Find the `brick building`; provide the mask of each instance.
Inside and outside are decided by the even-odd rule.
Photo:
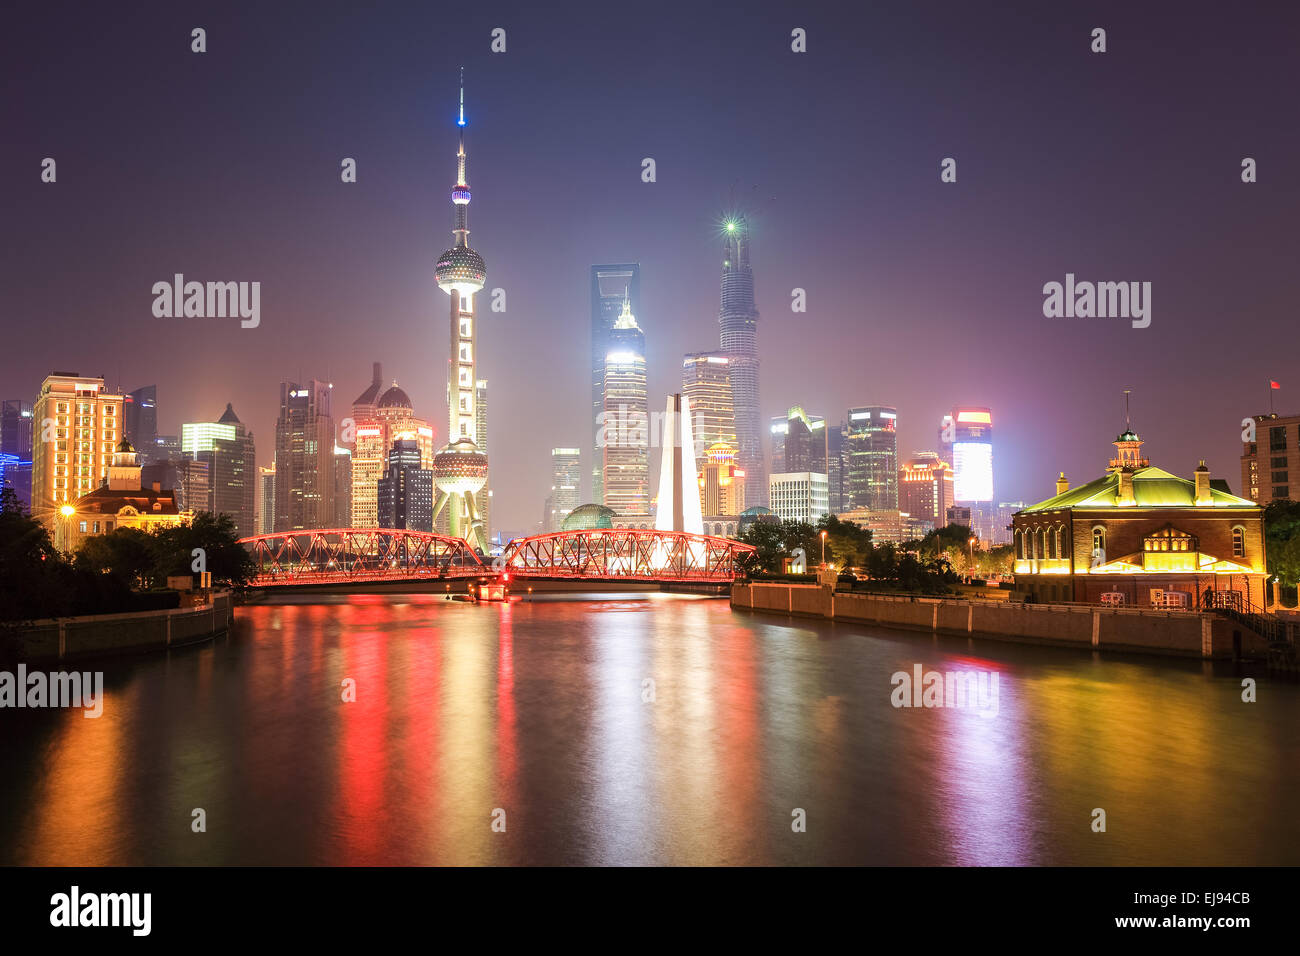
[[[1056,496],[1017,512],[1013,518],[1016,588],[1040,602],[1065,601],[1196,609],[1207,604],[1264,608],[1265,564],[1262,510],[1255,502],[1231,494],[1224,481],[1212,480],[1203,460],[1190,481],[1153,466],[1141,454],[1142,440],[1129,428],[1115,440],[1117,451],[1104,476],[1071,490],[1061,473]]]

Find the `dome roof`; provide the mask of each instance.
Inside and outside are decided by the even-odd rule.
[[[769,508],[762,506],[755,506],[745,510],[741,513],[740,517],[755,517],[763,515],[770,515],[774,513]]]
[[[378,408],[390,408],[397,407],[411,409],[413,405],[406,392],[394,383],[391,387],[384,392],[377,402]]]
[[[563,519],[561,531],[577,531],[613,528],[613,520],[616,514],[612,509],[598,504],[590,503],[579,506]]]
[[[134,453],[135,450],[131,442],[124,438],[118,443],[115,449],[117,453]]]
[[[435,268],[435,275],[439,288],[449,292],[454,289],[461,289],[467,291],[477,291],[483,287],[486,275],[486,267],[483,258],[474,250],[466,246],[456,246],[441,254]]]

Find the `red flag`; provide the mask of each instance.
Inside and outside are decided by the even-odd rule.
[[[1275,381],[1270,381],[1270,385],[1271,389],[1280,389],[1280,384]]]

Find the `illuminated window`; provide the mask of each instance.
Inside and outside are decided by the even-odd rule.
[[[1232,551],[1234,557],[1245,557],[1245,542],[1244,544],[1245,530],[1243,526],[1234,526],[1232,530]]]
[[[1098,525],[1093,527],[1092,531],[1093,545],[1093,552],[1099,551],[1104,554],[1106,549],[1106,529],[1102,526]]]
[[[1198,550],[1198,540],[1193,536],[1169,526],[1145,537],[1143,541],[1144,552],[1193,552]]]

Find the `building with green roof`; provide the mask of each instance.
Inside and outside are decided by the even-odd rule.
[[[1036,602],[1066,601],[1134,606],[1195,609],[1219,606],[1263,609],[1266,572],[1262,510],[1255,502],[1232,494],[1223,480],[1212,480],[1203,460],[1189,481],[1153,465],[1141,454],[1142,439],[1129,427],[1114,440],[1117,451],[1103,476],[1072,489],[1061,472],[1054,496],[1022,510],[1013,517],[1015,587]]]

